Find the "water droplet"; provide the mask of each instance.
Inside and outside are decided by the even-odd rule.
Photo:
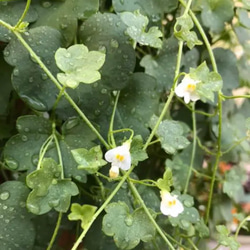
[[[25,135],[22,135],[21,138],[23,142],[26,142],[28,139],[29,138]]]
[[[99,109],[96,109],[94,112],[96,116],[99,116],[101,112]]]
[[[128,216],[125,220],[126,225],[130,227],[130,225],[131,227],[133,223],[133,219],[132,216]]]
[[[15,68],[13,71],[13,75],[16,76],[20,75],[19,74],[19,69]]]
[[[194,203],[188,200],[186,200],[183,202],[186,207],[192,207],[193,204]]]
[[[132,114],[136,113],[135,112],[135,108],[132,108],[131,113]]]
[[[48,77],[46,73],[42,73],[41,76],[42,80],[44,80],[48,79]]]
[[[119,46],[119,44],[117,40],[113,39],[111,39],[110,43],[111,47],[116,48],[120,47]]]
[[[44,8],[48,8],[52,6],[52,3],[48,1],[46,1],[42,3],[42,5]]]
[[[31,130],[28,128],[24,128],[25,133],[26,132],[29,132]]]
[[[99,106],[102,106],[104,103],[104,101],[99,101]]]
[[[36,155],[36,154],[32,156],[32,163],[36,166],[38,163],[39,159],[39,155]]]
[[[52,182],[53,185],[56,185],[57,184],[57,180],[55,179],[53,179]]]
[[[3,207],[3,210],[6,210],[8,208],[5,204]]]
[[[0,215],[0,219],[1,219],[5,216],[2,215]]]
[[[39,214],[40,210],[40,208],[39,207],[32,204],[27,204],[27,208],[30,209],[28,210],[34,214]]]
[[[5,191],[1,193],[0,196],[1,201],[2,200],[6,200],[10,197],[10,193],[7,191]]]
[[[68,27],[68,25],[66,24],[60,24],[60,28],[63,30],[67,29]]]
[[[27,204],[23,201],[22,201],[19,203],[20,207],[24,208],[26,205]]]
[[[33,77],[30,77],[29,80],[30,84],[31,83],[34,81]]]
[[[3,220],[6,222],[4,223],[9,223],[11,221],[8,219]]]
[[[13,159],[10,158],[5,160],[7,165],[10,167],[8,168],[12,168],[10,169],[14,170],[18,168],[18,162]]]
[[[109,222],[108,224],[107,222],[106,227],[111,228],[111,224]]]
[[[8,210],[11,212],[14,211],[14,207],[10,207]]]
[[[66,58],[70,58],[71,57],[71,53],[67,52],[65,55]]]
[[[58,198],[57,200],[49,201],[48,203],[50,207],[57,207],[59,205],[60,201]]]
[[[5,49],[3,54],[4,54],[5,57],[8,57],[10,54],[9,50],[7,50]]]
[[[102,95],[103,94],[107,94],[108,90],[104,88],[104,89],[101,90]]]
[[[190,226],[190,222],[185,220],[181,220],[181,222],[180,220],[181,224],[184,228],[188,228]]]

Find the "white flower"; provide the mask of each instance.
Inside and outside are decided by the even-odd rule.
[[[199,81],[195,80],[191,78],[190,77],[187,73],[179,85],[175,88],[175,92],[177,96],[182,97],[184,97],[184,102],[188,104],[190,101],[196,101],[200,99],[200,97],[196,92],[196,86]]]
[[[172,195],[167,191],[163,190],[165,191],[161,191],[161,196],[162,200],[161,202],[160,209],[162,213],[162,214],[167,215],[172,217],[176,217],[185,210],[181,202],[178,200],[176,195]]]
[[[122,146],[119,146],[110,150],[106,152],[105,157],[106,161],[111,162],[110,177],[112,178],[116,178],[119,174],[119,169],[126,170],[128,170],[129,169],[131,165],[131,161],[130,148],[130,142],[126,141]]]

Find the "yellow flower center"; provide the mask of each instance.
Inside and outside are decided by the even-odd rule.
[[[123,161],[125,157],[123,155],[118,154],[117,153],[116,158],[118,161]]]
[[[186,91],[192,92],[196,89],[196,85],[191,83],[189,83],[186,88],[188,90]]]
[[[171,200],[173,201],[168,201],[168,206],[171,207],[175,205],[176,205],[176,200]]]

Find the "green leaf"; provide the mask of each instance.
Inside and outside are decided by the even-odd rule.
[[[219,33],[223,31],[225,22],[230,22],[234,15],[233,9],[234,7],[234,2],[231,0],[202,0],[201,5],[202,9],[201,18],[204,25],[204,26],[208,27],[211,31],[215,33]]]
[[[136,42],[137,42],[142,45],[145,45],[150,46],[156,48],[160,48],[162,45],[162,40],[158,38],[163,36],[161,31],[156,26],[152,27],[147,31],[149,32],[145,32],[149,21],[147,17],[141,14],[139,10],[133,13],[129,12],[124,12],[120,14],[121,18],[121,19],[128,27],[126,31],[129,36]]]
[[[7,166],[10,170],[22,171],[27,170],[30,172],[34,170],[38,162],[40,149],[52,132],[52,125],[50,121],[42,117],[27,115],[18,118],[16,127],[19,133],[9,139],[4,148],[4,159]],[[85,147],[92,147],[95,145],[92,141],[96,139],[96,136],[83,121],[78,118],[71,118],[62,125],[62,135],[58,139],[64,165],[64,174],[66,178],[73,177],[82,182],[86,182],[86,172],[83,170],[77,170],[77,164],[72,155],[71,150],[76,148]],[[52,143],[45,156],[53,159],[58,162],[59,160],[57,150],[54,144]]]
[[[25,8],[26,3],[24,2],[12,2],[0,1],[0,19],[6,22],[11,25],[15,26],[22,14]],[[0,41],[7,42],[9,42],[13,36],[13,35],[8,29],[1,25],[0,28]],[[36,11],[33,7],[31,5],[28,11],[25,16],[24,21],[31,23],[37,20],[38,16]]]
[[[218,71],[221,76],[223,81],[223,85],[222,90],[225,95],[232,95],[232,90],[238,88],[239,86],[239,72],[237,66],[237,59],[235,55],[231,50],[220,48],[216,48],[213,50],[215,58],[218,67]],[[205,60],[208,62],[208,66],[212,69],[211,61],[210,61],[208,53],[207,53],[203,56],[203,60]]]
[[[50,135],[52,132],[52,125],[49,120],[42,117],[27,115],[29,116],[22,116],[17,119],[16,127],[19,133],[10,138],[6,144],[4,150],[4,159],[7,166],[10,170],[15,170],[22,171],[27,170],[32,171],[38,162],[39,152],[42,145]]]
[[[54,160],[49,158],[45,158],[41,164],[41,168],[33,172],[27,176],[26,181],[28,187],[33,189],[29,195],[27,201],[27,207],[32,213],[37,214],[43,214],[48,212],[53,208],[59,212],[67,212],[70,205],[71,196],[77,195],[79,191],[75,183],[67,179],[61,179],[61,166],[57,164]]]
[[[219,236],[218,241],[221,245],[226,246],[230,248],[230,250],[238,250],[240,246],[240,244],[236,241],[235,237],[231,236],[229,236],[230,234],[229,230],[223,225],[220,225],[216,226],[216,228],[217,232],[218,230]]]
[[[245,124],[246,127],[249,131],[250,129],[250,117],[246,119]]]
[[[83,169],[87,171],[87,172],[91,174],[96,173],[99,169],[101,167],[107,164],[107,162],[106,161],[101,158],[103,158],[103,154],[100,146],[98,145],[88,150],[84,148],[76,149],[71,151],[75,160],[79,165],[78,164],[78,169]]]
[[[205,223],[203,218],[201,218],[200,221],[197,222],[195,226],[196,231],[198,234],[200,238],[208,238],[210,234],[209,229]]]
[[[0,55],[0,82],[1,80],[0,89],[0,104],[1,102],[0,111],[0,115],[6,115],[8,110],[7,110],[10,104],[9,102],[12,89],[11,80],[11,75],[12,69],[4,60],[2,55]]]
[[[189,49],[191,49],[196,45],[202,45],[202,43],[198,38],[195,32],[194,31],[190,31],[193,27],[194,26],[193,22],[191,18],[188,14],[185,14],[180,17],[176,18],[177,20],[174,29],[174,33],[177,38],[181,41],[182,41],[186,42]]]
[[[143,150],[143,146],[144,146],[142,137],[139,135],[138,135],[134,137],[133,138],[131,145],[130,154],[131,152],[132,163],[133,165],[137,165],[140,161],[143,161],[148,158],[148,156],[145,150]]]
[[[121,21],[120,17],[114,14],[108,13],[103,14],[99,13],[92,16],[85,21],[80,28],[79,35],[81,41],[91,50],[100,51],[104,51],[106,55],[106,59],[104,64],[100,72],[102,77],[100,81],[106,88],[114,90],[119,90],[123,88],[127,85],[128,80],[134,69],[135,65],[135,52],[131,45],[128,42],[129,38],[124,33],[126,29],[126,25]]]
[[[123,89],[120,93],[120,95],[117,109],[117,113],[114,124],[115,129],[130,128],[134,130],[135,134],[140,134],[144,140],[149,133],[148,126],[148,122],[150,118],[158,109],[159,102],[158,97],[156,91],[156,82],[152,77],[145,74],[141,72],[137,72],[131,76],[127,87]]]
[[[50,80],[48,76],[34,60],[30,55],[26,48],[21,44],[17,38],[15,38],[7,45],[4,51],[5,60],[9,64],[15,67],[12,74],[12,81],[13,87],[22,100],[26,103],[33,109],[41,111],[46,111],[52,108],[57,97],[58,90],[54,83]],[[22,35],[24,39],[49,69],[52,74],[56,75],[58,69],[55,63],[54,56],[55,51],[61,46],[61,34],[57,31],[49,27],[38,27],[30,30],[28,32],[24,32]]]
[[[189,169],[189,162],[191,161],[186,161],[184,162],[176,155],[173,160],[167,159],[165,163],[166,168],[168,168],[172,170],[173,174],[173,185],[175,189],[180,191],[184,190],[186,183],[187,178]]]
[[[34,242],[35,238],[35,232],[33,224],[31,221],[32,215],[27,211],[25,202],[28,194],[29,190],[24,183],[17,181],[8,181],[0,185],[0,216],[1,220],[0,227],[0,250],[6,250],[13,249],[11,250],[29,249],[33,249]]]
[[[81,220],[81,227],[84,229],[92,219],[92,218],[94,215],[97,208],[96,206],[88,205],[82,205],[82,206],[76,203],[73,203],[71,206],[71,212],[68,216],[68,218],[70,221]]]
[[[77,34],[78,24],[78,19],[84,20],[92,15],[98,11],[99,5],[99,0],[93,0],[92,1],[86,0],[80,0],[82,1],[74,0],[67,0],[63,1],[44,1],[41,3],[39,2],[35,3],[35,1],[32,3],[36,9],[38,13],[39,17],[33,27],[48,26],[58,30],[62,33],[63,39],[66,46],[72,45],[73,41]]]
[[[156,56],[150,55],[145,55],[140,62],[140,65],[145,68],[145,73],[154,77],[157,81],[157,88],[160,92],[168,90],[171,88],[174,80],[174,72],[173,68],[175,67],[177,58],[176,55],[178,51],[178,40],[173,37],[170,38],[166,40],[163,40],[163,44],[161,49],[159,50],[159,54],[155,55]]]
[[[175,154],[178,150],[183,149],[189,145],[190,143],[183,135],[183,127],[180,122],[171,120],[165,120],[160,123],[160,124],[156,132],[156,135],[159,139],[161,141],[161,145],[164,150],[169,154]],[[150,123],[150,127],[153,129],[156,124],[158,117],[157,118],[155,115],[151,118]]]
[[[221,76],[218,73],[214,72],[209,72],[209,68],[207,66],[206,62],[201,63],[196,69],[192,68],[190,68],[190,77],[195,80],[199,81],[197,84],[196,92],[198,93],[202,101],[206,102],[207,99],[211,101],[214,101],[214,92],[221,90],[223,83]]]
[[[169,217],[169,220],[172,225],[172,226],[176,227],[177,226],[184,230],[188,231],[191,230],[192,226],[200,221],[200,218],[199,213],[196,208],[193,207],[194,204],[193,197],[186,194],[178,196],[178,198],[182,203],[184,207],[184,211],[176,217]]]
[[[235,167],[226,172],[225,176],[225,180],[223,184],[223,192],[225,193],[237,203],[241,201],[241,200],[244,195],[244,190],[243,186],[244,180],[245,182],[247,178],[245,170],[239,167]]]
[[[139,9],[142,13],[142,14],[146,14],[151,20],[153,22],[158,22],[162,18],[165,13],[170,13],[176,9],[178,5],[178,1],[176,0],[167,1],[163,0],[140,0],[139,2],[136,0],[128,0],[130,1],[122,0],[114,0],[112,1],[114,9],[117,12],[123,12],[128,11],[133,12]]]
[[[101,52],[95,51],[91,51],[89,52],[87,47],[82,44],[75,44],[67,49],[63,48],[58,49],[55,54],[55,58],[57,66],[66,73],[57,73],[57,77],[61,84],[67,87],[76,88],[80,82],[89,84],[99,80],[101,76],[98,70],[101,68],[104,63],[105,59],[105,54]]]
[[[138,208],[131,214],[127,205],[122,202],[117,203],[112,203],[108,205],[104,210],[108,213],[103,217],[103,230],[106,235],[115,237],[113,238],[118,248],[123,249],[132,249],[139,244],[140,240],[146,242],[150,241],[154,238],[155,232],[155,228],[142,208]]]
[[[164,173],[163,178],[158,179],[157,181],[157,185],[159,189],[164,190],[168,190],[166,191],[170,192],[171,187],[173,184],[173,179],[172,172],[170,168],[166,168],[165,172]]]
[[[249,29],[250,27],[250,19],[248,15],[248,11],[243,9],[238,8],[237,11],[237,12],[239,19],[240,24],[245,27]]]

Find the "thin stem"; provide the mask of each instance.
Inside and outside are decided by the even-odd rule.
[[[57,134],[53,134],[53,136],[56,146],[58,156],[59,160],[59,163],[61,167],[61,179],[64,179],[64,170],[62,156],[61,152],[60,147],[57,136],[55,135]]]
[[[241,229],[245,222],[250,220],[250,216],[248,216],[243,220],[242,220],[237,229],[234,236],[235,238],[236,239],[237,239],[240,229]]]
[[[12,31],[22,44],[27,50],[30,54],[31,56],[38,64],[60,91],[61,91],[63,87],[61,85],[57,80],[52,74],[46,66],[32,49],[29,45],[18,32],[14,30],[12,26],[1,20],[0,19],[0,24]],[[110,148],[108,144],[105,140],[85,115],[80,109],[70,96],[69,96],[67,92],[65,90],[64,95],[66,99],[76,111],[79,115],[89,127],[96,135],[103,145],[108,149]]]
[[[214,186],[216,179],[216,175],[220,159],[221,153],[221,145],[222,127],[222,103],[221,98],[222,98],[220,94],[218,94],[218,98],[219,118],[218,130],[217,147],[217,153],[215,163],[213,167],[211,184],[208,201],[206,213],[205,222],[207,225],[209,218],[212,201],[213,196]]]
[[[193,249],[198,250],[199,250],[195,245],[193,241],[189,238],[187,238],[187,240],[189,243],[193,248]]]
[[[193,102],[192,105],[193,112],[192,113],[193,130],[193,145],[191,159],[188,172],[186,183],[184,190],[184,194],[187,193],[188,189],[189,182],[191,177],[193,166],[196,150],[197,133],[196,128],[196,123],[195,106],[195,102]]]
[[[244,95],[230,96],[226,96],[222,94],[221,95],[222,97],[226,99],[231,99],[244,98],[250,98],[250,95]]]
[[[172,100],[174,96],[174,90],[177,83],[177,78],[179,74],[180,69],[181,61],[183,47],[183,43],[181,40],[179,43],[179,48],[177,57],[177,61],[175,73],[175,79],[173,84],[173,88],[171,89],[170,94],[166,103],[165,104],[163,109],[156,123],[156,124],[152,130],[143,148],[143,150],[146,150],[154,136],[158,128],[166,113]]]
[[[43,144],[40,150],[39,156],[39,160],[37,166],[37,170],[41,168],[41,164],[45,154],[46,154],[48,148],[53,140],[53,135],[50,135]]]
[[[28,11],[30,6],[31,0],[27,0],[24,12],[23,13],[19,20],[15,26],[14,29],[17,29],[19,26],[23,21]]]
[[[140,203],[144,210],[151,222],[154,226],[159,234],[169,247],[171,250],[175,250],[175,249],[171,243],[165,235],[162,230],[156,222],[149,210],[145,204],[139,193],[133,183],[128,180],[128,183],[131,189],[131,190]]]
[[[112,131],[113,134],[117,133],[126,132],[127,131],[131,133],[130,138],[127,140],[131,141],[134,135],[134,131],[132,129],[128,128],[125,128],[121,129]]]
[[[52,237],[46,250],[51,250],[53,246],[55,240],[59,230],[63,214],[61,211],[58,216],[58,217],[55,229],[54,230]]]
[[[235,145],[233,145],[228,149],[226,151],[222,151],[221,154],[222,155],[223,155],[229,152],[240,144],[248,138],[246,137],[243,138],[238,141],[233,144]]]
[[[105,190],[103,184],[100,180],[98,176],[96,175],[94,175],[94,177],[99,186],[100,186],[102,199],[105,200]]]
[[[109,130],[108,135],[108,139],[109,145],[110,143],[112,147],[116,147],[116,143],[114,138],[113,127],[114,123],[114,119],[117,107],[119,97],[120,93],[120,91],[118,91],[116,96],[114,105],[112,114],[110,122]]]
[[[85,236],[91,226],[96,219],[101,213],[112,199],[121,187],[122,185],[126,180],[132,171],[133,171],[134,167],[131,167],[126,173],[116,187],[103,204],[96,212],[81,234],[78,238],[71,250],[76,250],[81,242],[82,240]]]

